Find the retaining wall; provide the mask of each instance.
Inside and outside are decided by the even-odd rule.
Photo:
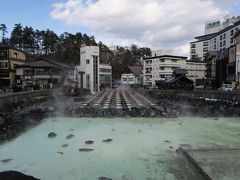
[[[206,90],[200,91],[189,91],[171,90],[151,90],[149,91],[151,94],[164,96],[169,97],[169,96],[176,97],[194,98],[208,98],[219,99],[223,100],[236,101],[240,102],[240,92],[231,92],[213,91]]]
[[[2,94],[0,96],[0,107],[4,105],[5,104],[17,102],[23,101],[27,101],[28,102],[33,101],[40,97],[47,97],[52,96],[55,92],[56,94],[56,90],[36,90],[34,91],[28,91],[12,93]]]

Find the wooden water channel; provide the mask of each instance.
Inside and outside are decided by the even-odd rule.
[[[110,89],[101,92],[90,98],[82,102],[79,102],[79,107],[82,108],[87,108],[110,109],[130,109],[135,107],[136,108],[147,108],[152,107],[157,105],[153,103],[153,102],[137,92],[132,89],[125,90],[113,89],[115,90]]]

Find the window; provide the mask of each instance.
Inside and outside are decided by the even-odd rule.
[[[191,51],[192,54],[195,54],[196,52],[195,48],[194,50],[193,48]]]
[[[100,72],[111,73],[111,69],[107,69],[101,68],[99,70]]]
[[[216,43],[214,46],[214,49],[216,49]]]
[[[130,77],[129,76],[129,81],[134,81],[134,78]]]
[[[203,45],[204,46],[208,46],[208,42],[204,42]]]
[[[220,42],[220,47],[222,47],[222,42]]]
[[[165,62],[165,60],[164,59],[160,59],[160,62]]]
[[[3,58],[1,59],[6,58],[7,58],[7,52],[5,51],[0,51],[0,58]]]
[[[214,43],[216,43],[216,38],[214,38]]]
[[[123,78],[123,81],[127,81],[127,78]]]
[[[165,70],[165,67],[160,67],[160,70]]]
[[[233,43],[233,38],[231,38],[230,43]]]
[[[220,35],[220,40],[222,40],[222,35]]]
[[[13,57],[17,59],[18,55],[18,53],[13,53]]]
[[[224,40],[226,38],[226,34],[224,32],[223,37]]]
[[[233,36],[234,32],[234,30],[231,30],[230,35]]]
[[[1,62],[0,64],[0,68],[8,68],[8,63],[6,62]]]
[[[175,63],[178,61],[175,59],[170,60]]]
[[[196,48],[196,44],[191,44],[191,48]]]
[[[226,41],[223,41],[223,46],[227,45],[226,44]]]
[[[89,64],[90,63],[89,59],[86,59],[86,64]]]

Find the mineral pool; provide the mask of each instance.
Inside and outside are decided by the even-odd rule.
[[[172,119],[154,118],[69,118],[53,118],[44,120],[40,125],[28,130],[20,136],[9,142],[0,145],[0,171],[9,170],[16,170],[43,180],[97,180],[101,177],[107,177],[116,180],[135,180],[168,179],[172,180],[177,179],[199,179],[198,175],[194,171],[191,166],[181,154],[175,151],[181,146],[185,146],[193,148],[240,148],[240,119],[234,118],[221,118],[217,119],[207,118],[178,118]],[[49,138],[48,135],[51,132],[57,133],[56,137]],[[78,151],[84,148],[94,149],[90,151]],[[112,139],[105,142],[102,140]],[[74,135],[71,138],[70,134]]]

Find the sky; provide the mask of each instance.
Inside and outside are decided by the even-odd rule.
[[[227,15],[240,15],[240,0],[20,0],[2,0],[0,10],[0,24],[6,24],[10,33],[15,23],[20,23],[24,26],[31,26],[35,29],[49,29],[53,30],[59,35],[64,32],[74,33],[79,32],[86,33],[89,35],[94,35],[97,41],[101,41],[108,45],[115,45],[128,46],[132,44],[136,44],[140,46],[147,46],[154,50],[163,49],[172,49],[176,55],[189,55],[189,42],[193,41],[195,36],[203,35],[204,31],[204,23],[211,20],[222,18]]]

